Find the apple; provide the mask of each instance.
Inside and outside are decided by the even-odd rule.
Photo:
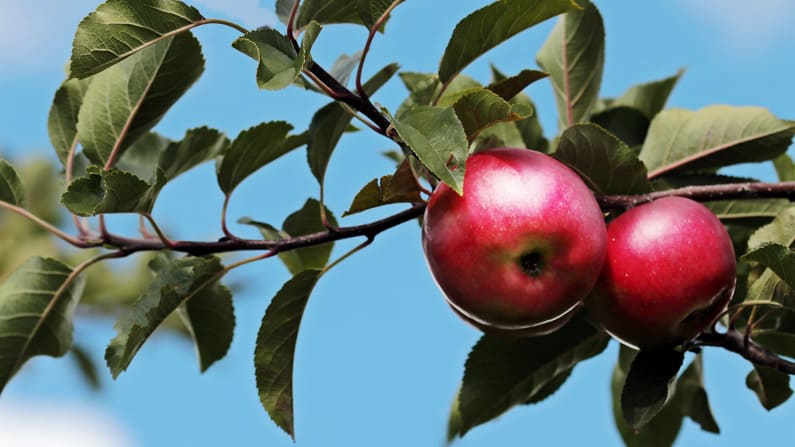
[[[486,334],[506,337],[519,338],[546,335],[554,332],[558,330],[568,323],[578,311],[580,311],[582,306],[576,306],[556,319],[535,326],[520,328],[513,328],[499,327],[484,323],[473,319],[464,314],[454,306],[450,305],[451,309],[463,320],[472,326],[480,330]]]
[[[554,158],[532,150],[516,148],[495,148],[473,154],[467,161],[462,197],[443,183],[438,185],[429,199],[423,221],[423,248],[430,271],[450,306],[466,321],[487,332],[509,333],[515,335],[533,335],[546,333],[559,327],[571,318],[598,279],[606,253],[606,230],[602,213],[592,193],[576,173]]]
[[[587,304],[588,312],[609,333],[627,345],[640,349],[652,349],[680,344],[690,340],[712,325],[725,308],[734,291],[736,276],[736,261],[731,239],[725,228],[716,216],[705,206],[692,200],[680,197],[668,197],[638,206],[624,213],[608,224],[607,256],[601,276]]]

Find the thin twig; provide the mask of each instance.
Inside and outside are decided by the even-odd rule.
[[[313,61],[307,65],[307,70],[313,74],[316,78],[334,92],[333,98],[346,104],[359,111],[372,121],[378,127],[385,131],[390,125],[389,121],[375,106],[372,102],[363,99],[351,92],[348,88],[341,84],[322,67]]]
[[[725,333],[709,332],[701,334],[693,343],[694,346],[713,346],[720,347],[737,354],[755,364],[775,369],[791,375],[795,375],[795,363],[778,356],[752,340],[746,338],[742,332],[735,330],[729,330]]]
[[[784,198],[795,201],[795,181],[788,182],[773,183],[759,182],[723,184],[715,185],[691,186],[635,195],[596,195],[597,200],[603,209],[612,210],[628,209],[641,204],[650,202],[661,198],[675,196],[689,198],[698,201],[729,200],[738,199],[769,198]]]
[[[378,19],[371,28],[367,39],[358,65],[355,82],[357,91],[360,97],[364,100],[369,102],[369,96],[363,87],[362,82],[362,78],[363,68],[373,40],[376,33],[383,25],[391,13],[402,0],[394,0],[391,4]]]
[[[0,208],[4,208],[17,214],[29,220],[57,237],[74,246],[80,248],[89,248],[101,246],[102,242],[99,240],[84,240],[70,235],[58,228],[42,219],[25,209],[0,200]]]
[[[195,255],[200,255],[238,251],[274,250],[280,252],[318,245],[339,240],[359,237],[374,238],[383,231],[419,217],[424,212],[425,204],[415,204],[411,208],[385,218],[366,224],[337,228],[336,231],[327,230],[311,234],[280,240],[270,240],[232,239],[222,238],[217,241],[172,241],[172,247],[166,247],[161,240],[127,238],[111,234],[102,241],[105,245],[115,247],[126,252],[155,251],[168,248],[174,251]]]

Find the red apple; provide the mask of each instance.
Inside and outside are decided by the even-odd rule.
[[[531,335],[549,332],[568,321],[598,279],[606,249],[606,231],[602,213],[591,191],[573,171],[558,161],[544,154],[526,149],[500,148],[476,153],[467,160],[463,197],[441,183],[432,194],[426,209],[423,226],[423,246],[430,271],[450,305],[465,320],[485,331],[510,332],[517,335]]]
[[[710,326],[725,308],[734,291],[736,272],[735,256],[731,240],[725,228],[714,214],[702,204],[686,198],[672,197],[662,199],[630,209],[608,224],[607,256],[601,276],[592,296],[587,302],[589,312],[609,333],[627,345],[642,349],[652,349],[668,345],[676,345],[690,340]]]

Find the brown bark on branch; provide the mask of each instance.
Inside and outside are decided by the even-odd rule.
[[[795,199],[795,182],[789,182],[769,183],[761,182],[690,186],[636,195],[596,195],[597,200],[602,208],[608,210],[620,210],[627,209],[665,197],[676,196],[689,198],[698,201],[728,200],[739,199],[770,198],[785,198],[791,200]]]
[[[757,365],[768,367],[791,375],[795,375],[795,362],[787,360],[773,353],[749,338],[746,337],[744,333],[733,329],[724,333],[708,332],[701,334],[693,343],[694,346],[710,346],[721,347],[737,354]]]
[[[357,237],[364,237],[368,239],[373,239],[380,233],[388,229],[418,217],[422,214],[425,208],[425,204],[417,204],[408,209],[383,219],[366,224],[338,228],[282,240],[262,240],[222,238],[217,241],[172,241],[168,246],[158,239],[146,239],[130,238],[109,234],[98,245],[110,246],[125,253],[131,253],[143,251],[154,251],[167,249],[192,255],[201,255],[237,251],[267,250],[277,253],[305,247],[318,245],[339,240]]]

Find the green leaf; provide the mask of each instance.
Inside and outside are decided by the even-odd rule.
[[[764,408],[769,411],[784,403],[792,396],[793,392],[789,385],[790,379],[789,374],[767,367],[754,365],[754,369],[750,372],[746,378],[746,386],[756,394]]]
[[[116,165],[118,169],[135,175],[152,183],[156,182],[159,168],[162,175],[169,181],[198,165],[213,159],[224,153],[230,141],[219,131],[206,127],[201,127],[188,130],[182,140],[174,141],[152,132],[145,134],[126,150],[124,156]]]
[[[735,200],[720,200],[703,202],[718,218],[729,224],[736,224],[755,229],[762,225],[767,223],[791,206],[790,202],[786,199],[739,199]],[[756,182],[757,180],[750,178],[711,174],[692,173],[676,173],[653,180],[653,186],[655,190],[663,190],[690,186]],[[745,242],[739,252],[745,251]],[[795,225],[795,219],[791,222]]]
[[[544,136],[543,130],[540,124],[538,113],[534,112],[531,116],[525,119],[515,122],[515,124],[522,138],[525,147],[546,153],[549,149],[549,142]],[[522,104],[535,110],[538,110],[528,96],[522,92],[511,100],[511,105]]]
[[[633,194],[649,192],[652,188],[646,177],[646,170],[643,163],[639,161],[635,153],[623,142],[600,127],[593,124],[579,124],[566,129],[561,136],[554,157],[565,163],[579,174],[591,188],[602,194]]]
[[[99,375],[99,371],[97,366],[87,351],[82,347],[76,344],[73,344],[69,351],[71,357],[74,361],[84,379],[91,389],[95,391],[101,389],[101,381]]]
[[[602,18],[596,7],[591,2],[586,2],[582,9],[570,10],[557,23],[547,40],[537,54],[537,62],[550,75],[559,112],[559,126],[561,130],[585,120],[598,101],[604,63],[605,34]]]
[[[769,243],[775,243],[789,248],[795,241],[795,206],[790,206],[780,212],[773,221],[766,225],[761,227],[749,238],[748,245],[749,252]]]
[[[448,445],[452,443],[457,438],[458,438],[463,431],[463,424],[460,413],[458,397],[460,393],[460,390],[458,390],[453,400],[448,418],[447,431],[447,435],[446,437]]]
[[[283,224],[283,229],[279,230],[269,224],[248,218],[239,218],[238,223],[254,226],[259,230],[265,240],[279,241],[293,237],[325,231],[320,214],[320,202],[314,199],[308,199],[303,207],[286,218]],[[327,264],[333,248],[333,243],[319,245],[280,252],[278,255],[292,275],[296,275],[302,271],[310,269],[323,269]],[[327,220],[330,225],[337,226],[337,222],[331,211],[326,208],[325,212]]]
[[[305,32],[300,49],[296,51],[291,41],[284,35],[272,28],[262,28],[249,32],[233,42],[232,46],[258,62],[256,79],[259,89],[278,90],[285,88],[294,83],[311,60],[309,56],[311,48],[321,29],[317,23],[312,23]]]
[[[430,73],[408,72],[400,72],[399,76],[404,85],[409,92],[409,96],[399,108],[397,114],[399,115],[406,109],[412,106],[419,105],[430,105],[441,88],[441,84],[436,74]]]
[[[192,297],[178,307],[178,314],[193,339],[199,359],[200,368],[202,372],[206,371],[211,365],[225,356],[232,342],[235,324],[235,318],[231,291],[226,287],[217,283],[215,286],[198,290]]]
[[[549,74],[541,71],[533,70],[523,70],[516,75],[510,77],[506,77],[492,83],[487,88],[508,102],[515,97],[531,84],[538,80],[548,77]]]
[[[20,206],[24,206],[25,202],[25,192],[20,178],[13,166],[4,159],[0,159],[0,201],[13,205]]]
[[[149,213],[153,208],[156,196],[165,183],[165,179],[161,177],[159,182],[151,185],[133,174],[114,169],[108,171],[102,170],[95,166],[90,166],[86,177],[81,177],[73,181],[62,196],[61,201],[72,213],[85,217],[108,213]]]
[[[69,69],[71,77],[83,78],[101,71],[144,49],[163,41],[205,18],[196,9],[176,0],[108,0],[80,22],[75,35]]]
[[[573,371],[573,368],[560,373],[555,376],[526,402],[527,405],[539,403],[550,397],[558,391],[568,379]]]
[[[639,110],[634,108],[623,106],[612,107],[602,111],[598,112],[591,116],[590,121],[602,127],[613,134],[624,142],[630,147],[634,147],[642,145],[646,137],[650,124],[650,120]]]
[[[273,121],[259,124],[240,133],[237,138],[233,141],[221,160],[217,170],[217,178],[220,188],[226,195],[230,195],[237,186],[250,175],[271,162],[291,151],[295,147],[286,143],[287,135],[293,126],[283,121]]]
[[[784,210],[791,206],[790,202],[785,199],[750,199],[746,200],[730,200],[707,202],[704,203],[718,218],[724,221],[737,221],[750,220],[755,222],[761,219],[769,220],[775,217]]]
[[[358,51],[350,56],[345,54],[341,55],[335,62],[329,71],[329,74],[337,80],[341,85],[347,85],[348,82],[353,71],[358,65],[361,59],[362,51]]]
[[[748,252],[741,257],[742,260],[756,262],[770,269],[774,272],[791,287],[795,289],[795,253],[787,247],[773,243],[768,243]]]
[[[650,179],[680,169],[693,170],[715,168],[740,163],[770,160],[785,152],[795,133],[795,123],[779,120],[765,109],[757,107],[737,107],[718,105],[706,107],[696,112],[679,109],[669,109],[659,113],[652,121],[646,140],[640,152],[640,159],[648,166]]]
[[[522,85],[528,81],[533,82],[537,76],[548,77],[547,73],[531,70],[524,70],[517,75],[508,77],[491,64],[492,82],[488,88],[505,98],[510,96],[510,102],[512,106],[521,106],[534,111],[529,117],[512,123],[505,123],[494,126],[503,128],[491,133],[494,128],[487,129],[488,136],[498,137],[504,146],[517,147],[524,147],[546,153],[549,147],[549,142],[544,136],[535,105],[528,96],[517,89],[522,90],[526,87]],[[515,134],[519,136],[517,143],[509,143],[515,138]]]
[[[439,69],[439,77],[443,84],[447,84],[465,67],[483,54],[516,34],[552,17],[572,9],[576,5],[570,0],[500,0],[492,3],[470,14],[457,24],[444,52]]]
[[[30,259],[6,277],[0,287],[0,392],[4,388],[11,378],[27,360],[36,355],[46,355],[56,357],[64,356],[72,346],[73,316],[84,286],[84,278],[80,276],[70,283],[65,283],[72,273],[72,269],[58,261],[47,258],[35,257]]]
[[[465,163],[468,153],[468,143],[466,134],[463,126],[452,108],[448,108],[428,106],[418,106],[407,111],[392,122],[400,137],[412,150],[427,169],[459,194],[463,194]]]
[[[756,302],[769,302],[791,308],[795,308],[795,291],[790,287],[772,270],[768,268],[764,270],[758,276],[749,286],[745,297],[745,301]],[[775,319],[768,318],[767,321],[775,321]],[[759,334],[755,330],[755,335]],[[777,329],[775,325],[772,328]]]
[[[455,103],[453,107],[464,128],[469,141],[473,141],[481,131],[498,123],[521,120],[531,116],[534,112],[533,108],[518,104],[514,106],[489,89],[480,88],[469,92],[460,97]]]
[[[238,223],[246,225],[250,225],[256,227],[260,232],[265,240],[276,241],[285,240],[291,237],[287,232],[278,229],[268,223],[257,221],[248,217],[238,218]],[[277,253],[280,259],[292,274],[296,274],[304,270],[303,264],[301,259],[296,252],[298,250],[290,250]]]
[[[621,409],[627,424],[636,429],[642,427],[654,418],[673,395],[675,379],[684,359],[684,353],[671,349],[652,351],[641,351],[635,356],[626,378],[621,396]]]
[[[295,29],[300,30],[310,25],[310,22],[314,21],[321,24],[347,23],[360,24],[361,19],[357,10],[356,1],[346,0],[303,0],[296,18],[295,25]]]
[[[199,164],[214,158],[229,145],[228,139],[218,131],[204,127],[187,131],[184,139],[175,143],[154,133],[147,133],[129,148],[123,159],[117,164],[121,169],[102,170],[97,166],[90,166],[83,177],[78,178],[70,184],[60,200],[73,213],[83,216],[90,216],[106,213],[149,213],[153,208],[158,195],[167,182],[184,172]]]
[[[276,424],[294,438],[293,389],[293,373],[296,343],[302,317],[310,295],[321,275],[320,270],[304,270],[285,283],[272,300],[265,313],[257,336],[254,359],[256,382],[261,403]]]
[[[463,381],[458,399],[461,421],[459,434],[462,435],[477,425],[490,421],[514,406],[533,401],[541,394],[549,394],[550,384],[560,380],[560,375],[570,370],[578,363],[602,352],[608,344],[609,337],[582,320],[576,319],[553,334],[529,338],[509,338],[484,335],[473,348],[466,362]]]
[[[278,241],[288,239],[290,236],[285,232],[279,230],[267,223],[254,220],[249,217],[241,217],[237,222],[241,224],[254,226],[259,230],[265,240],[272,241]],[[300,260],[294,252],[294,250],[280,252],[278,255],[279,257],[290,272],[295,271],[299,272],[302,270]]]
[[[684,418],[680,406],[675,403],[676,396],[648,423],[643,427],[636,430],[629,426],[623,416],[621,408],[621,399],[622,391],[631,363],[634,358],[636,351],[622,345],[618,362],[614,368],[611,381],[612,401],[612,407],[615,424],[624,442],[627,447],[672,447],[679,433]]]
[[[355,0],[356,6],[361,22],[369,29],[372,29],[377,21],[389,8],[394,1],[395,0]]]
[[[78,114],[91,79],[69,79],[64,81],[55,94],[48,116],[48,131],[50,140],[61,163],[65,165],[69,153],[77,144],[77,128]]]
[[[149,267],[156,274],[146,292],[139,297],[130,311],[119,319],[116,324],[117,335],[109,344],[105,353],[106,362],[114,378],[127,369],[137,352],[163,321],[184,303],[201,293],[210,294],[203,299],[214,299],[221,300],[228,299],[229,291],[217,282],[223,272],[223,266],[217,257],[189,257],[173,260],[161,255],[151,261]],[[209,364],[202,358],[203,367]]]
[[[307,148],[308,161],[311,171],[322,187],[324,183],[325,173],[332,154],[344,132],[348,129],[353,118],[347,110],[337,102],[332,102],[318,110],[313,117],[309,129]],[[363,85],[364,90],[371,96],[390,79],[398,69],[398,64],[390,64],[381,69]]]
[[[286,25],[288,23],[292,8],[296,0],[276,0],[275,8],[275,12],[280,21]]]
[[[518,148],[525,147],[525,142],[516,122],[502,122],[485,129],[478,135],[470,150],[470,154],[491,148],[500,147],[514,147]]]
[[[105,165],[113,153],[118,155],[159,122],[168,110],[200,76],[204,68],[204,62],[199,43],[189,32],[167,38],[138,52],[94,77],[86,92],[78,116],[78,137],[86,155],[93,163]]]
[[[795,163],[790,156],[785,153],[773,159],[774,166],[778,177],[779,181],[783,182],[786,181],[795,181]]]
[[[676,74],[670,77],[656,81],[637,85],[630,88],[624,94],[612,101],[611,107],[626,106],[640,111],[649,119],[651,119],[664,108],[670,94],[684,73],[684,69],[679,69]]]
[[[322,24],[344,23],[361,24],[370,29],[391,4],[393,0],[304,0],[300,7],[296,19],[295,28],[300,30],[313,20]],[[286,24],[288,21],[294,0],[277,0],[275,9],[280,20]]]
[[[226,151],[230,143],[228,138],[220,131],[206,127],[201,127],[188,130],[182,140],[170,143],[160,155],[157,164],[169,181],[183,173],[201,164],[214,159]]]
[[[704,384],[703,375],[703,361],[702,357],[699,353],[677,381],[675,400],[681,407],[683,414],[687,416],[695,422],[699,424],[702,430],[716,434],[720,433],[719,427],[712,413]]]
[[[408,159],[404,159],[397,168],[395,174],[384,176],[379,179],[374,179],[362,188],[357,194],[348,210],[344,213],[342,217],[377,207],[389,204],[406,202],[411,203],[418,203],[423,201],[421,197],[418,183],[411,169]]]
[[[294,237],[325,231],[320,212],[321,208],[320,202],[314,199],[308,199],[301,209],[289,215],[285,220],[282,226],[285,233]],[[288,265],[292,274],[296,276],[301,270],[322,269],[327,265],[333,248],[333,242],[324,244],[297,249],[292,251],[300,263],[292,268]],[[331,211],[326,208],[325,213],[328,224],[335,227],[338,225],[337,221]]]
[[[157,169],[160,156],[173,141],[155,132],[147,132],[128,148],[124,151],[124,156],[115,163],[114,167],[119,170],[131,173],[142,179],[152,179]],[[83,175],[87,174],[88,168],[87,166]]]

